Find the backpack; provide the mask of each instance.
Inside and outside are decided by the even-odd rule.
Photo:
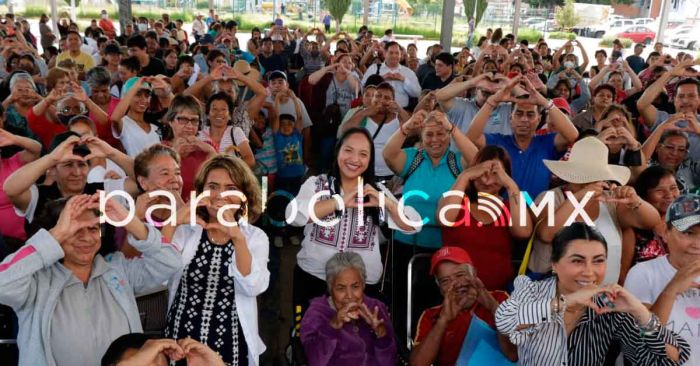
[[[338,128],[342,121],[342,117],[340,106],[338,103],[338,90],[334,78],[331,79],[334,86],[334,101],[324,108],[320,122],[317,127],[320,134],[322,137],[336,136]]]
[[[418,149],[416,154],[411,163],[406,174],[404,176],[402,181],[407,182],[408,178],[417,170],[420,165],[425,159],[423,153],[423,149]],[[457,158],[455,153],[451,151],[448,151],[447,156],[447,164],[450,171],[455,178],[459,177],[460,172],[457,163]]]

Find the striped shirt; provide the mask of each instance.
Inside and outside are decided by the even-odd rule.
[[[675,333],[664,327],[649,335],[644,335],[630,314],[617,312],[598,315],[588,307],[576,326],[567,338],[563,315],[551,311],[550,300],[556,296],[556,278],[552,277],[541,281],[531,281],[527,276],[519,276],[515,281],[515,289],[510,298],[501,304],[496,313],[496,326],[500,332],[509,336],[511,342],[518,347],[519,365],[534,365],[538,366],[561,365],[573,366],[577,365],[588,366],[603,365],[608,350],[613,340],[618,340],[622,345],[622,350],[626,359],[636,366],[645,365],[681,365],[689,358],[690,348],[687,342]],[[666,357],[665,344],[675,346],[680,352],[680,361],[677,363]],[[523,329],[515,329],[522,325],[531,325]]]

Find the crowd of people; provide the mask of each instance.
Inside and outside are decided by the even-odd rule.
[[[358,34],[286,27],[282,19],[252,31],[248,43],[238,43],[236,21],[221,19],[213,8],[206,17],[197,13],[189,33],[181,20],[137,18],[115,26],[105,11],[84,30],[67,18],[53,31],[45,14],[39,21],[39,34],[32,34],[29,21],[7,13],[3,19],[0,66],[0,304],[17,341],[20,365],[266,365],[264,337],[260,322],[271,313],[286,313],[274,299],[285,285],[292,288],[291,364],[326,365],[447,365],[464,364],[579,365],[700,365],[700,74],[692,55],[681,52],[672,57],[659,42],[644,60],[644,43],[627,50],[616,39],[612,51],[587,49],[573,40],[554,50],[542,38],[535,44],[490,28],[474,47],[452,53],[435,44],[420,56],[416,44],[400,45],[389,30],[379,37],[363,25]],[[168,295],[161,328],[147,334],[136,297],[160,291]],[[281,247],[298,247],[292,280],[281,275]]]

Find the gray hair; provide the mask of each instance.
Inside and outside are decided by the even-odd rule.
[[[11,91],[17,83],[22,80],[24,80],[30,83],[33,89],[36,91],[36,86],[33,80],[31,75],[25,72],[20,72],[13,75],[10,80],[9,87]]]
[[[86,73],[86,77],[88,85],[92,88],[95,87],[105,85],[109,86],[111,82],[111,76],[108,70],[102,66],[98,66],[91,69]]]
[[[327,286],[330,293],[332,284],[337,276],[344,271],[348,269],[353,269],[357,270],[361,277],[364,285],[367,276],[364,262],[358,253],[351,252],[341,252],[337,253],[327,261],[325,269]]]
[[[56,103],[56,107],[58,111],[62,110],[65,105],[66,102],[71,99],[74,100],[78,101],[80,108],[83,112],[81,113],[83,113],[87,112],[87,108],[85,103],[77,100],[78,99],[75,99],[71,92],[69,94],[61,99]]]

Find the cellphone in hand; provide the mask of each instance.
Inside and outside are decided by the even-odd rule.
[[[607,308],[614,309],[615,307],[614,301],[611,298],[607,293],[598,293],[594,298],[594,302],[597,304]]]

